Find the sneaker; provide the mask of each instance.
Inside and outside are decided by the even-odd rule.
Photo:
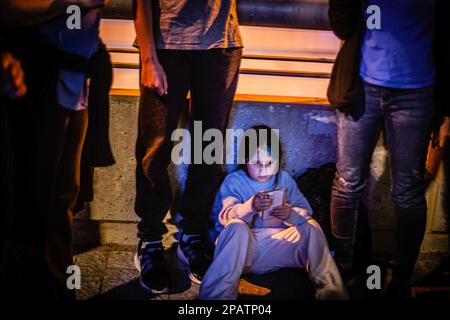
[[[188,266],[189,266],[190,272],[189,277],[191,281],[197,284],[201,284],[202,279],[210,265],[213,259],[208,255],[207,250],[200,235],[190,235],[182,234],[177,251],[178,256],[181,262]]]
[[[391,281],[383,291],[381,294],[384,299],[389,300],[403,301],[411,298],[411,287],[406,284],[399,282]]]
[[[140,284],[148,293],[160,294],[169,292],[172,287],[172,279],[165,260],[163,256],[163,250],[161,242],[143,242],[141,241],[138,246],[138,250],[135,256],[134,261],[136,269],[140,272]]]
[[[341,276],[343,282],[346,287],[348,288],[354,285],[356,281],[356,275],[352,267],[346,264],[340,263],[336,263],[337,266]]]

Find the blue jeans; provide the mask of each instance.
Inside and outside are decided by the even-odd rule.
[[[351,114],[338,113],[338,157],[337,170],[333,186],[331,207],[332,231],[335,238],[352,241],[354,237],[360,198],[364,190],[369,173],[372,156],[375,147],[383,124],[385,129],[387,145],[390,153],[390,164],[392,181],[391,196],[396,208],[397,218],[397,243],[395,255],[401,257],[409,254],[408,262],[399,264],[404,265],[403,278],[412,271],[423,237],[426,221],[426,207],[424,172],[431,120],[433,113],[433,87],[418,89],[393,89],[364,83],[365,102],[356,107]],[[407,238],[408,244],[403,244],[406,240],[402,238]]]

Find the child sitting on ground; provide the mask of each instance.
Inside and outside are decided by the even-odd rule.
[[[260,274],[270,272],[285,267],[298,267],[305,268],[316,290],[316,299],[346,299],[348,296],[337,267],[329,251],[325,237],[318,223],[311,217],[312,209],[297,187],[295,182],[286,171],[278,169],[280,161],[272,149],[273,136],[278,139],[276,133],[266,126],[256,126],[250,129],[256,131],[257,147],[251,152],[247,142],[243,141],[245,152],[245,165],[240,169],[228,175],[225,179],[218,193],[217,200],[221,202],[221,209],[217,216],[217,223],[222,229],[216,242],[214,259],[202,281],[200,289],[200,299],[236,299],[239,280],[243,273],[250,273]],[[269,191],[284,190],[285,202],[271,209],[274,200]],[[263,129],[267,134],[260,134]],[[260,138],[264,136],[268,139]]]

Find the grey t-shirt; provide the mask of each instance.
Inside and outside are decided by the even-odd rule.
[[[222,48],[243,47],[242,40],[240,35],[236,10],[236,0],[158,0],[153,2],[155,34],[156,49],[200,50],[204,50],[216,48]]]

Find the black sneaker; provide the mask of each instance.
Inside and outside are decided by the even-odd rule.
[[[336,262],[336,264],[340,273],[343,282],[346,287],[348,288],[354,285],[356,280],[356,275],[352,267],[352,264],[340,263]]]
[[[200,235],[189,235],[187,242],[183,240],[183,235],[182,233],[177,252],[178,256],[181,262],[188,266],[189,266],[190,272],[189,277],[191,281],[197,284],[201,284],[202,279],[210,265],[213,259],[208,255],[206,247]]]
[[[383,291],[381,294],[382,298],[386,299],[387,300],[391,300],[402,301],[411,299],[411,289],[408,285],[398,282],[391,281]]]
[[[172,287],[172,279],[165,260],[163,256],[163,249],[161,243],[144,243],[140,240],[137,253],[134,259],[135,266],[140,273],[140,284],[148,293],[160,294],[169,292]]]

